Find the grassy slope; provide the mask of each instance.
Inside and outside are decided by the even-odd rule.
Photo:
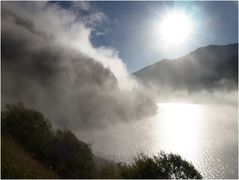
[[[31,155],[29,152],[25,151],[23,147],[13,139],[9,137],[6,137],[2,136],[1,139],[1,178],[58,178],[58,177],[55,173],[51,171],[46,169],[40,162],[31,157]]]

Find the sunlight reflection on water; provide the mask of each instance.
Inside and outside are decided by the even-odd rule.
[[[167,152],[171,152],[179,154],[184,158],[193,163],[202,173],[204,177],[213,178],[237,178],[237,158],[238,160],[237,151],[237,111],[236,107],[221,105],[205,105],[199,104],[177,103],[158,103],[158,113],[152,122],[154,125],[152,136],[158,137],[156,142],[161,145],[159,148]],[[159,150],[155,149],[155,153]]]
[[[158,135],[154,134],[158,137],[158,143],[160,144],[160,148],[168,152],[173,152],[179,154],[186,159],[193,162],[200,170],[204,176],[209,177],[225,177],[226,173],[229,177],[233,177],[237,176],[235,172],[230,175],[229,171],[231,171],[233,167],[229,167],[229,165],[223,161],[223,157],[217,155],[219,148],[224,146],[227,139],[223,133],[225,129],[229,122],[226,123],[222,121],[222,118],[226,118],[224,120],[230,121],[230,118],[227,120],[225,114],[223,113],[228,113],[226,107],[202,105],[200,104],[174,103],[162,103],[158,105],[158,114],[155,118],[160,119],[155,123],[158,128]],[[215,114],[213,116],[216,120],[212,119],[212,114],[213,109]],[[217,136],[215,136],[218,132],[222,133]],[[237,159],[237,154],[234,153],[235,158]],[[213,122],[206,122],[208,121],[215,121]],[[219,124],[223,123],[223,126]],[[237,133],[234,134],[236,137]]]
[[[179,153],[184,155],[185,159],[191,152],[197,153],[197,146],[199,142],[200,130],[200,122],[202,121],[202,117],[203,111],[201,106],[192,104],[180,103],[164,103],[162,104],[158,104],[158,115],[157,115],[154,123],[155,125],[155,135],[161,139],[166,139],[165,144],[160,141],[158,143],[166,149],[170,151],[174,150]]]
[[[95,153],[119,161],[130,161],[138,154],[142,152],[151,155],[159,153],[162,150],[169,153],[172,152],[180,155],[185,159],[193,163],[197,169],[201,172],[204,178],[237,178],[238,174],[238,167],[237,163],[238,159],[238,147],[237,143],[238,129],[237,120],[238,114],[236,105],[210,105],[200,104],[178,103],[158,103],[158,112],[156,116],[144,119],[139,121],[128,123],[124,123],[112,126],[102,131],[88,132],[89,134],[82,135],[88,142],[92,143]]]

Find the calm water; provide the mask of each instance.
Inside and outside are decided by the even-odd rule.
[[[92,147],[95,153],[118,161],[131,161],[135,156],[141,152],[148,154],[156,154],[162,150],[166,152],[172,152],[180,155],[185,159],[192,162],[205,178],[238,178],[238,126],[237,121],[238,113],[236,105],[212,105],[177,103],[159,103],[157,115],[140,121],[115,125],[108,128],[103,131],[95,131],[81,134],[80,136],[92,144]]]

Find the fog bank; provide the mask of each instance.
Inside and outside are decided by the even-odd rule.
[[[91,9],[90,4],[77,2],[73,3],[71,7],[73,11],[66,10],[57,3],[43,2],[2,2],[2,97],[2,107],[7,103],[23,102],[27,106],[33,107],[42,112],[49,118],[56,127],[68,128],[74,131],[96,128],[103,128],[109,124],[113,124],[122,121],[132,121],[140,119],[156,112],[156,106],[153,98],[145,92],[143,88],[139,86],[135,80],[129,77],[126,67],[118,55],[116,50],[110,47],[101,47],[95,48],[92,44],[90,39],[97,25],[105,22],[107,18],[104,14],[93,9]],[[82,15],[80,11],[88,11],[88,15]]]

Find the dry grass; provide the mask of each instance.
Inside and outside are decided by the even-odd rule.
[[[39,161],[35,160],[29,152],[25,151],[23,147],[12,138],[10,137],[6,137],[2,136],[1,139],[1,178],[54,178],[59,178],[55,173],[50,170],[46,169]]]

